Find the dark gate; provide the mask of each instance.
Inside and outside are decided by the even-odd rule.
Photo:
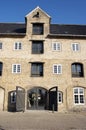
[[[25,111],[25,89],[24,89],[20,87],[16,87],[16,111]]]
[[[57,87],[53,87],[49,89],[49,110],[56,111],[58,110],[57,104],[58,106],[57,101]]]

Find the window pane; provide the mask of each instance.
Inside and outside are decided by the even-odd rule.
[[[60,45],[61,47],[60,43],[57,43],[57,50],[60,50]]]
[[[20,50],[22,48],[22,44],[18,42],[16,42],[15,45],[15,50]]]
[[[79,87],[80,88],[75,88],[74,91],[74,102],[77,104],[83,104],[84,102],[84,89]]]
[[[16,65],[13,65],[13,72],[16,72]]]
[[[74,94],[78,94],[78,89],[76,89],[78,88],[74,89]]]
[[[54,73],[58,74],[57,73],[57,65],[54,65]]]
[[[15,49],[17,49],[17,43],[15,43]]]
[[[84,96],[82,95],[80,95],[80,103],[84,103]]]
[[[74,43],[73,45],[72,43],[72,47],[73,51],[78,51],[79,49],[79,44],[78,43]]]
[[[16,101],[16,92],[12,92],[11,95],[11,103],[15,103]]]
[[[21,68],[20,69],[20,65],[17,65],[17,72],[20,72]]]
[[[43,52],[43,41],[33,41],[32,44],[32,54],[42,54]]]
[[[53,50],[56,50],[56,43],[54,43],[53,46]]]
[[[61,103],[62,101],[62,92],[58,92],[58,102]]]
[[[34,76],[43,76],[43,64],[39,63],[32,63],[31,70],[31,75]]]
[[[76,44],[76,51],[80,50],[79,49],[79,44]]]
[[[78,95],[73,96],[75,97],[75,103],[79,103]]]
[[[21,43],[19,43],[19,49],[21,49],[22,45],[21,47]]]
[[[15,64],[14,66],[13,64],[12,70],[13,68],[12,72],[15,73],[20,73],[21,71],[21,65],[17,64]]]
[[[84,76],[83,71],[83,65],[79,63],[75,63],[73,64],[72,65],[72,76],[75,77],[83,77]]]
[[[84,92],[83,88],[80,88],[79,91],[80,94],[84,94]]]
[[[38,24],[33,24],[33,34],[40,34],[38,35],[43,34],[43,24],[37,23]]]
[[[58,65],[58,72],[60,75],[61,71],[61,67],[62,66]]]

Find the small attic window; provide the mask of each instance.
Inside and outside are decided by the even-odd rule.
[[[34,17],[39,18],[39,12],[36,12],[36,14],[34,14],[33,19]]]
[[[33,29],[32,27],[33,30],[32,31],[34,35],[43,35],[44,31],[44,28],[43,23],[33,23]]]

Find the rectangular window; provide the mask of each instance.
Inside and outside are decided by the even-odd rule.
[[[61,51],[61,43],[52,43],[52,50],[55,51]]]
[[[32,54],[42,54],[44,50],[43,47],[43,41],[32,41]]]
[[[58,91],[58,103],[62,103],[63,97],[63,96],[62,92]]]
[[[21,65],[19,64],[13,64],[12,67],[12,73],[21,73]]]
[[[2,48],[2,43],[0,41],[0,51]]]
[[[84,75],[83,64],[79,63],[73,63],[72,66],[72,77],[84,77]]]
[[[16,92],[11,92],[11,103],[16,103]]]
[[[62,74],[62,65],[58,64],[54,64],[56,65],[53,65],[53,73],[56,74]]]
[[[31,66],[31,76],[36,77],[44,76],[43,75],[43,63],[32,63]]]
[[[22,48],[22,43],[18,42],[17,41],[14,45],[14,50],[21,50]]]
[[[42,35],[44,31],[43,30],[43,23],[34,23],[33,26],[33,34],[36,35]]]
[[[79,51],[80,49],[80,44],[78,43],[72,43],[72,50],[75,51]]]
[[[79,104],[84,104],[84,89],[79,87],[80,88],[74,88],[74,104],[78,105]]]

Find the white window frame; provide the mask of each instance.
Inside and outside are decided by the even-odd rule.
[[[72,43],[71,47],[72,45],[72,51],[76,52],[79,51],[80,51],[80,44],[78,43]]]
[[[58,103],[62,103],[63,101],[63,93],[60,91],[58,91]],[[61,97],[60,98],[60,96],[61,96]]]
[[[4,49],[3,48],[3,44],[4,43],[0,42],[0,50]]]
[[[84,88],[80,87],[77,87],[73,88],[73,99],[74,105],[84,105],[85,103],[85,97],[84,96],[85,96],[84,93]],[[75,103],[75,95],[79,96],[78,97],[78,101],[79,101],[78,103]],[[83,94],[83,103],[80,102],[80,97],[81,94],[82,96]],[[75,94],[74,91],[76,88],[78,91],[79,92]],[[82,89],[83,91],[83,93],[82,94],[80,93],[80,89]]]
[[[21,73],[21,64],[12,64],[12,73]]]
[[[62,65],[60,64],[54,64],[53,67],[53,74],[62,74]]]
[[[11,95],[11,103],[16,103],[16,92],[11,92],[10,97]],[[13,98],[13,96],[14,96],[14,97]],[[14,100],[13,101],[13,99],[14,99]]]
[[[22,48],[22,43],[20,42],[15,42],[14,45],[14,50],[21,50]]]
[[[59,42],[53,42],[52,45],[52,50],[55,51],[61,51],[61,43]]]

